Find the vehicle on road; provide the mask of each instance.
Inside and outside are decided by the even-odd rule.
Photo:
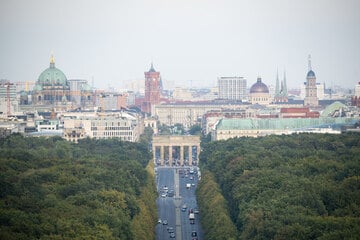
[[[167,220],[163,220],[162,223],[163,225],[167,225],[168,223],[168,221]]]
[[[198,240],[197,236],[197,232],[196,231],[192,231],[191,235],[192,239],[193,240]]]
[[[191,185],[190,183],[187,183],[186,186],[187,189],[190,189]]]
[[[183,204],[181,208],[181,211],[185,212],[187,208],[186,204]]]
[[[169,190],[167,196],[169,197],[173,197],[174,195],[174,190]]]
[[[194,213],[190,213],[189,216],[190,224],[195,224],[195,214]]]
[[[175,233],[173,232],[171,233],[170,234],[170,238],[175,238]]]

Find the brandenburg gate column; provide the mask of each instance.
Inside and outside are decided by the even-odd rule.
[[[182,145],[180,145],[180,165],[183,165],[184,163],[184,146]]]
[[[200,150],[200,145],[197,145],[197,157],[196,158],[197,164],[199,164],[199,160]]]
[[[152,147],[153,157],[154,163],[156,163],[156,146],[153,145]]]
[[[189,145],[189,165],[192,166],[192,159],[193,161],[192,154],[192,147],[193,146]]]
[[[161,165],[164,165],[164,147],[162,144],[160,147],[160,159]]]
[[[172,147],[173,146],[169,145],[169,163],[171,167],[172,165],[173,160],[172,153]]]

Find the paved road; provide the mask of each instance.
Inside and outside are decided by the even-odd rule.
[[[196,231],[198,239],[203,239],[203,233],[200,226],[199,217],[200,213],[195,215],[195,223],[190,225],[189,214],[190,208],[194,211],[197,207],[195,192],[198,180],[196,173],[190,175],[188,167],[186,170],[178,168],[162,167],[157,167],[157,178],[156,178],[159,195],[157,200],[158,214],[161,221],[156,227],[156,239],[159,240],[167,239],[186,240],[195,238],[191,236],[192,231]],[[167,228],[172,228],[176,238],[170,238],[170,234]],[[167,191],[169,195],[172,189],[175,196],[160,196]],[[186,207],[185,211],[181,209],[185,203]],[[191,184],[191,188],[187,188],[187,184]],[[166,220],[167,224],[163,224],[164,220]]]

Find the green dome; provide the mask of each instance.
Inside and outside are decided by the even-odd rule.
[[[66,86],[68,85],[66,76],[65,75],[62,71],[55,67],[55,64],[54,59],[52,56],[50,63],[50,67],[43,71],[40,75],[37,83],[41,85],[42,86],[46,85],[59,86]]]
[[[86,91],[91,91],[92,89],[90,85],[88,84],[83,84],[81,88],[81,90]]]

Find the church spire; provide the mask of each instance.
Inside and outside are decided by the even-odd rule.
[[[283,92],[284,96],[286,96],[287,98],[288,93],[287,89],[286,76],[286,72],[284,69],[283,87]]]
[[[311,61],[311,56],[309,53],[308,58],[308,71],[311,71],[312,70]]]
[[[279,76],[278,71],[277,69],[276,81],[275,96],[278,96],[280,92],[279,85]]]

